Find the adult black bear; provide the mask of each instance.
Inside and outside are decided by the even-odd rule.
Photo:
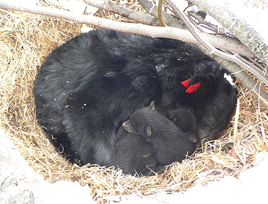
[[[172,39],[154,38],[102,29],[98,29],[78,36],[54,50],[47,58],[36,77],[34,92],[36,104],[36,113],[40,123],[55,146],[70,155],[71,162],[79,155],[83,163],[93,163],[105,165],[110,161],[110,154],[115,141],[115,135],[123,122],[127,120],[137,109],[148,106],[152,100],[168,109],[172,109],[187,105],[193,109],[197,120],[197,136],[199,140],[205,138],[214,139],[220,131],[224,129],[228,122],[235,106],[237,92],[234,84],[234,79],[229,72],[212,59],[204,54],[198,49],[188,43]],[[192,93],[184,92],[194,84],[190,83],[182,85],[181,82],[190,79],[194,79],[196,74],[204,74],[210,83],[198,84],[200,89]]]
[[[189,136],[188,132],[196,128],[195,117],[188,117],[183,110],[174,110],[173,115],[177,119],[183,121],[179,126],[176,125],[171,121],[156,111],[154,106],[154,102],[152,102],[149,107],[141,108],[134,112],[130,119],[123,123],[116,136],[117,141],[114,146],[111,156],[111,165],[120,167],[125,174],[133,174],[137,173],[145,175],[151,172],[150,170],[157,172],[163,169],[163,167],[177,161],[181,162],[188,155],[190,156],[195,150],[195,145],[187,137]],[[186,131],[185,133],[181,127],[185,125],[184,121],[188,121],[187,128],[183,127]]]

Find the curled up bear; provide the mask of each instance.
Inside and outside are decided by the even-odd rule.
[[[235,85],[235,78],[215,61],[190,44],[178,40],[159,38],[153,38],[146,36],[124,33],[103,29],[97,29],[80,35],[68,41],[53,51],[51,53],[41,67],[36,77],[34,91],[37,117],[48,137],[59,151],[63,152],[72,163],[80,160],[80,164],[93,163],[91,164],[110,165],[112,149],[116,142],[116,135],[123,122],[129,119],[136,110],[148,106],[152,101],[168,110],[184,107],[192,109],[196,119],[196,129],[197,147],[203,139],[211,140],[217,138],[219,133],[225,128],[229,121],[235,107],[237,91]]]

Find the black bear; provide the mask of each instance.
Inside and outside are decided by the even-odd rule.
[[[168,119],[170,120],[179,127],[181,128],[181,129],[187,137],[191,142],[195,143],[197,142],[196,133],[197,123],[196,118],[192,109],[183,107],[183,108],[172,109],[167,111],[168,115]]]
[[[151,171],[157,171],[157,164],[153,146],[149,143],[144,140],[144,138],[136,134],[131,133],[127,131],[121,126],[116,136],[118,140],[115,144],[111,152],[111,156],[110,160],[107,164],[107,166],[113,166],[121,168],[124,174],[128,174],[135,175],[135,174],[142,175],[148,175]]]
[[[237,91],[235,87],[235,78],[220,66],[216,74],[210,73],[205,74],[203,73],[198,73],[196,74],[188,80],[188,84],[183,82],[182,83],[187,89],[185,91],[189,93],[194,92],[193,94],[188,94],[185,99],[185,101],[194,111],[196,117],[197,123],[196,135],[197,139],[196,145],[199,147],[201,146],[203,140],[210,140],[217,139],[218,135],[227,125],[235,107]],[[196,91],[196,85],[200,83],[202,87]]]
[[[187,124],[186,132],[184,132],[180,126],[184,126],[186,123],[179,124],[179,126],[176,125],[171,121],[156,111],[154,106],[154,102],[152,102],[149,107],[141,108],[134,112],[130,119],[123,123],[116,136],[117,140],[112,151],[110,165],[117,166],[121,168],[124,173],[132,175],[136,173],[145,175],[151,172],[151,170],[157,172],[163,169],[163,167],[177,161],[181,162],[187,155],[191,155],[195,150],[195,145],[187,137],[190,129],[195,130],[195,121],[192,122],[191,119],[195,120],[195,118],[188,119],[188,115],[180,114],[184,112],[181,110],[174,112],[173,116],[175,116],[183,121],[188,121],[191,125]]]
[[[112,149],[115,142],[115,136],[124,121],[128,120],[135,110],[148,106],[152,100],[168,109],[175,109],[182,106],[192,108],[197,120],[197,138],[200,142],[204,138],[213,139],[217,138],[218,133],[226,127],[235,106],[237,92],[234,83],[234,77],[225,69],[212,59],[204,54],[198,49],[188,43],[177,40],[160,38],[153,38],[146,36],[124,33],[103,29],[98,29],[75,37],[53,51],[42,65],[36,77],[34,91],[36,106],[36,112],[39,122],[56,147],[68,155],[72,162],[77,158],[81,158],[81,164],[90,163],[105,165],[109,162]],[[210,84],[196,82],[194,77],[201,73]],[[180,84],[189,79],[186,83]]]

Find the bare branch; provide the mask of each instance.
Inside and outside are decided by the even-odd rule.
[[[233,55],[227,54],[216,49],[209,43],[199,34],[194,26],[189,20],[186,16],[178,7],[175,1],[173,0],[167,0],[167,1],[171,7],[173,7],[175,14],[179,16],[184,22],[187,26],[190,31],[200,43],[201,44],[209,51],[210,55],[214,54],[223,58],[230,61],[234,62],[253,74],[259,79],[263,82],[268,86],[268,81],[265,76],[264,76],[257,71],[255,70],[249,65],[243,61],[238,59],[237,57]]]
[[[191,2],[210,15],[214,18],[226,28],[244,44],[253,52],[255,53],[257,57],[263,61],[267,66],[268,64],[268,47],[264,42],[264,38],[257,33],[253,28],[244,21],[243,20],[238,18],[229,10],[227,8],[222,2],[213,0],[191,0]]]
[[[163,14],[162,10],[163,0],[159,0],[158,7],[158,15],[160,24],[164,27],[168,26],[167,25],[164,20],[163,17],[162,12]]]
[[[232,55],[227,54],[217,50],[202,38],[196,30],[196,29],[191,23],[187,17],[180,10],[175,4],[172,0],[167,0],[172,7],[174,8],[174,12],[181,18],[188,27],[191,32],[198,40],[202,46],[199,46],[205,53],[211,55],[212,53],[217,55],[218,56],[213,56],[213,58],[233,73],[234,73],[238,80],[253,93],[253,95],[257,98],[259,97],[261,100],[266,109],[268,109],[268,94],[250,77],[247,73],[240,69],[240,67],[236,64],[242,65],[248,69],[250,68],[251,73],[254,72],[253,74],[257,77],[256,74],[261,78],[260,80],[267,83],[267,79],[261,74],[256,71],[257,70],[252,69],[250,65],[249,65],[245,62]],[[234,62],[229,62],[232,61]]]
[[[261,100],[262,105],[268,110],[268,94],[262,89],[260,85],[251,78],[245,71],[241,70],[241,69],[238,65],[234,63],[217,56],[212,56],[216,61],[224,67],[226,68],[234,74],[236,78],[240,81],[242,85],[246,87],[247,89],[251,91],[251,92],[256,98],[260,98]],[[200,45],[200,49],[207,54],[208,54],[208,52],[203,46],[203,49]]]
[[[116,30],[120,31],[145,35],[153,37],[162,37],[175,39],[182,40],[200,45],[196,39],[191,35],[190,36],[188,31],[176,28],[164,27],[157,27],[131,23],[132,24],[114,21],[95,17],[92,15],[87,16],[83,15],[73,14],[67,11],[56,9],[42,7],[36,6],[31,6],[27,5],[27,7],[22,4],[16,3],[16,5],[6,2],[0,2],[0,7],[6,9],[10,9],[27,12],[44,15],[55,17],[63,18],[74,21],[93,25],[99,27]],[[254,93],[252,94],[259,96],[267,105],[268,98],[267,93],[260,88],[251,78],[236,65],[227,61],[223,61],[223,65],[231,70],[230,71],[235,73],[238,79],[248,88]],[[216,38],[211,39],[208,34],[208,36],[201,34],[202,37],[211,42]],[[223,59],[214,56],[219,63]],[[241,43],[237,43],[237,47],[242,45]],[[221,43],[227,43],[224,39]],[[219,44],[219,42],[214,42],[215,45]],[[243,44],[241,50],[247,50],[243,48]],[[235,69],[230,68],[231,67],[235,67]],[[222,46],[217,46],[220,48]],[[238,73],[245,73],[241,74]]]
[[[133,33],[155,37],[159,37],[175,39],[184,41],[195,44],[199,44],[198,42],[188,31],[177,28],[167,27],[159,27],[133,23],[124,23],[96,17],[92,15],[73,14],[73,13],[67,11],[56,9],[29,5],[25,6],[23,3],[19,4],[20,3],[4,2],[0,1],[0,6],[1,8],[27,12],[55,17],[62,18],[69,20],[92,25],[95,26],[129,33]],[[238,42],[232,41],[227,41],[222,38],[218,39],[213,36],[206,34],[202,34],[202,37],[208,41],[214,46],[220,49],[227,49],[226,44],[233,48],[229,50],[236,53],[249,57],[254,56],[245,46]]]
[[[143,23],[149,25],[160,25],[158,21],[158,19],[148,15],[137,12],[119,5],[109,0],[97,0],[99,1],[93,0],[83,0],[86,4],[112,12],[116,13],[120,15],[136,21],[137,22]]]
[[[220,38],[217,37],[206,33],[200,33],[201,36],[212,45],[217,48],[224,50],[228,50],[232,52],[237,53],[250,58],[254,58],[256,56],[250,51],[249,51],[247,47],[237,40],[224,36]],[[151,2],[153,1],[143,0],[138,0],[139,2],[145,10],[156,17],[158,17],[158,11],[156,5]],[[163,15],[163,19],[164,18],[167,25],[172,27],[183,28],[185,29],[186,27],[181,25],[183,24],[178,20],[172,17],[168,14],[162,11]],[[181,40],[195,44],[199,44],[187,38],[183,38],[179,40]],[[191,38],[191,35],[187,37]],[[177,39],[179,38],[175,38],[173,39]]]
[[[206,19],[204,18],[197,13],[192,11],[188,11],[190,12],[187,12],[189,16],[197,20],[198,21],[197,25],[203,25],[207,26],[207,27],[211,28],[211,30],[215,31],[216,34],[226,34],[225,30],[227,30],[223,28],[219,28],[218,26],[204,20]],[[200,29],[201,26],[199,26]]]
[[[149,13],[157,18],[158,18],[158,9],[156,5],[151,1],[145,0],[138,0],[141,6]],[[173,27],[182,28],[180,29],[186,28],[181,21],[176,19],[172,17],[168,14],[167,13],[162,11],[163,18],[164,18],[167,25]]]

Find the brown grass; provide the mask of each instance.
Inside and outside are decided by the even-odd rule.
[[[36,73],[46,56],[55,48],[76,35],[80,33],[81,24],[54,18],[4,10],[0,10],[0,80],[0,125],[9,135],[27,162],[38,174],[42,174],[47,181],[54,182],[61,180],[77,181],[84,185],[89,185],[92,190],[92,197],[99,202],[108,201],[110,196],[120,196],[134,193],[148,195],[162,191],[171,192],[183,191],[195,184],[197,179],[203,184],[222,178],[226,174],[236,176],[245,169],[254,166],[256,154],[267,151],[268,116],[267,112],[252,95],[245,87],[239,87],[239,108],[236,112],[237,120],[233,118],[225,132],[221,134],[221,138],[208,144],[203,152],[197,152],[192,158],[185,160],[181,163],[172,163],[164,173],[148,177],[136,177],[125,175],[115,169],[95,166],[78,167],[69,163],[56,152],[42,131],[36,120],[34,99],[32,91]]]

